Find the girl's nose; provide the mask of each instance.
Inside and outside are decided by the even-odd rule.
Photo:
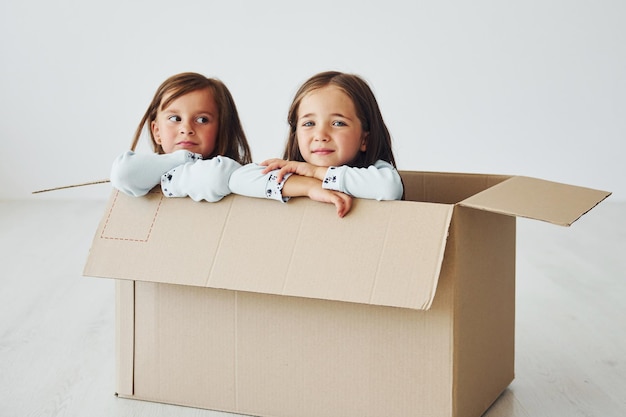
[[[326,142],[329,140],[329,136],[325,129],[321,128],[315,132],[314,140],[317,141]]]
[[[193,129],[189,123],[182,123],[180,129],[180,133],[183,134],[190,135],[194,134],[194,130]]]

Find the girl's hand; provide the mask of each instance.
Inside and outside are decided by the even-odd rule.
[[[322,188],[322,182],[314,178],[297,175],[291,175],[285,182],[282,191],[283,196],[291,197],[306,196],[313,200],[325,203],[330,203],[335,205],[339,217],[343,217],[351,210],[352,204],[352,196],[341,192]]]
[[[262,174],[266,174],[271,171],[278,170],[277,175],[277,181],[281,182],[287,173],[293,173],[302,176],[316,178],[322,181],[327,169],[326,167],[319,167],[305,162],[289,161],[278,159],[269,159],[260,163],[260,165],[266,167],[262,172]]]
[[[328,190],[320,187],[314,187],[309,190],[309,198],[316,201],[334,204],[337,211],[337,215],[341,218],[345,216],[351,209],[352,203],[352,197],[339,191]]]

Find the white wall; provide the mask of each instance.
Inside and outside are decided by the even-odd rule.
[[[1,199],[40,198],[107,198],[110,186],[95,186],[30,196],[32,190],[107,178],[112,159],[128,147],[134,130],[157,86],[168,76],[183,71],[195,71],[224,80],[235,97],[256,161],[280,155],[286,134],[286,111],[299,84],[318,71],[334,69],[361,74],[373,87],[394,141],[399,169],[514,174],[526,175],[613,191],[613,199],[626,200],[626,173],[623,146],[626,132],[626,2],[620,0],[426,1],[386,0],[374,6],[362,1],[213,1],[197,0],[17,1],[3,0],[0,6],[0,139]]]

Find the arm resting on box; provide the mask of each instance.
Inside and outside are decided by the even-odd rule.
[[[132,151],[126,151],[114,160],[111,171],[110,180],[113,186],[126,194],[133,196],[142,196],[146,194],[153,188],[160,183],[162,175],[173,168],[182,164],[200,159],[201,155],[183,150],[180,150],[170,154],[158,154],[152,153],[148,154],[136,153]]]
[[[232,174],[229,183],[230,188],[233,193],[250,197],[274,199],[283,202],[289,201],[289,197],[283,196],[282,191],[285,182],[289,175],[286,175],[281,182],[277,181],[275,170],[264,174],[263,171],[265,167],[255,163],[251,163],[241,167]]]
[[[161,178],[161,185],[163,193],[166,197],[184,197],[188,196],[195,201],[205,200],[209,202],[215,202],[220,200],[225,196],[231,193],[229,186],[229,181],[232,173],[242,166],[239,163],[227,157],[221,156],[217,156],[210,159],[186,163],[176,167],[163,174]]]
[[[400,175],[392,165],[384,161],[380,160],[373,165],[366,168],[357,168],[345,166],[333,167],[329,167],[323,181],[323,188],[343,192],[358,198],[381,200],[401,200],[403,192],[403,187]]]

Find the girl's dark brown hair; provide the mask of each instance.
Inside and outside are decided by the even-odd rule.
[[[214,150],[210,157],[220,155],[228,157],[242,164],[246,164],[252,162],[251,152],[241,123],[235,103],[227,87],[220,81],[214,78],[208,78],[200,74],[191,72],[185,72],[170,77],[159,86],[149,106],[136,129],[132,143],[131,150],[135,149],[144,128],[148,128],[154,151],[160,154],[164,153],[162,148],[156,141],[150,127],[152,122],[156,119],[158,111],[167,107],[171,102],[188,93],[199,90],[208,89],[212,94],[218,109],[219,127]],[[167,99],[163,101],[166,95]]]
[[[371,166],[378,160],[384,160],[395,166],[395,159],[392,151],[391,136],[384,122],[376,99],[368,84],[360,76],[334,71],[327,71],[315,75],[310,78],[300,87],[295,96],[288,113],[288,121],[290,128],[283,159],[304,162],[298,146],[296,134],[299,105],[304,97],[312,91],[330,85],[336,86],[349,96],[353,102],[364,133],[368,132],[366,139],[366,151],[360,152],[355,159],[348,165],[361,168]]]

